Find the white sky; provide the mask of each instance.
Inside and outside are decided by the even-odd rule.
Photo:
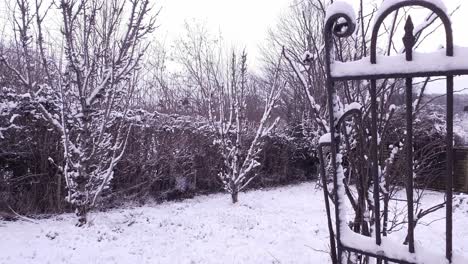
[[[166,37],[169,42],[184,32],[183,26],[185,21],[190,21],[195,20],[206,24],[209,30],[214,34],[221,33],[227,44],[241,48],[246,48],[247,52],[254,56],[258,55],[258,46],[266,36],[268,28],[273,26],[281,11],[286,9],[293,0],[160,0],[156,3],[162,7],[161,13],[159,19],[161,33]]]
[[[158,21],[161,26],[159,32],[162,36],[166,36],[169,41],[177,37],[183,30],[183,25],[185,21],[191,21],[194,19],[206,24],[212,33],[221,32],[224,38],[231,44],[238,46],[245,46],[250,53],[258,54],[258,45],[261,44],[266,35],[268,28],[274,26],[279,15],[284,11],[292,4],[294,0],[157,0],[156,5],[163,8]],[[452,17],[454,30],[454,37],[456,45],[468,46],[468,3],[462,5],[460,10]],[[459,3],[468,2],[467,0],[441,0],[445,2],[449,10],[453,10]],[[355,10],[358,10],[358,0],[344,0],[355,6]],[[417,14],[412,16],[414,20],[418,20],[418,12]],[[379,2],[379,0],[366,0],[368,1]]]
[[[239,48],[245,48],[249,54],[249,65],[258,66],[259,47],[267,35],[267,30],[275,25],[277,19],[295,0],[152,0],[156,8],[162,8],[158,21],[160,27],[157,31],[155,37],[169,45],[184,32],[184,22],[195,20],[206,24],[207,28],[214,34],[221,33],[227,44]],[[455,45],[468,46],[468,0],[443,0],[447,6],[449,10],[453,10],[458,4],[462,3],[461,7],[452,17]],[[439,34],[432,40],[428,41],[431,50],[444,43],[443,30],[438,30]],[[6,0],[0,0],[0,25],[8,21],[6,14]],[[468,77],[455,79],[456,90],[468,87]],[[442,83],[432,85],[431,92],[440,92],[445,87]],[[417,12],[413,18],[416,25],[424,16],[426,12]],[[49,29],[52,33],[60,27],[60,22],[54,23],[54,19],[52,19],[53,26]],[[355,6],[355,10],[358,10],[358,0],[345,0]],[[382,0],[364,0],[379,3]]]
[[[158,35],[163,36],[169,43],[183,33],[183,26],[185,21],[190,21],[194,20],[206,23],[209,30],[213,33],[221,32],[223,37],[229,45],[243,48],[244,46],[250,55],[251,66],[258,58],[259,52],[259,48],[266,36],[268,28],[273,27],[282,11],[285,11],[293,2],[293,0],[159,0],[156,5],[162,7],[161,13],[159,19],[160,27]],[[454,40],[456,45],[464,46],[468,46],[468,3],[465,3],[452,18],[454,31]],[[459,3],[468,2],[467,0],[443,0],[447,6],[449,10],[453,10]],[[443,31],[439,30],[441,33],[432,41],[430,46],[436,47],[443,43]],[[463,80],[456,81],[456,90],[463,88],[464,83],[468,88],[468,77]],[[430,92],[438,92],[444,84],[438,83],[432,85]],[[355,6],[355,10],[358,10],[358,0],[346,0]],[[413,16],[416,25],[418,20],[423,18],[416,13],[416,18]]]

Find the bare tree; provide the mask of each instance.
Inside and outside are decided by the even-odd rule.
[[[208,116],[211,116],[210,123],[215,129],[218,143],[220,147],[224,163],[224,168],[219,174],[224,186],[224,189],[230,193],[234,204],[238,201],[238,193],[246,188],[254,178],[253,170],[261,164],[257,160],[257,156],[262,149],[262,139],[275,127],[279,120],[279,117],[269,125],[267,123],[285,85],[279,78],[279,69],[282,59],[281,57],[277,64],[277,71],[273,79],[269,84],[270,88],[265,103],[264,111],[256,129],[255,136],[245,149],[246,140],[245,133],[249,127],[246,118],[246,103],[248,79],[247,64],[247,54],[244,52],[241,57],[240,63],[238,63],[235,52],[233,53],[231,64],[230,81],[226,88],[220,86],[218,90],[210,91],[211,95],[209,101],[209,109],[214,112]],[[216,101],[218,105],[213,104]]]
[[[186,91],[185,98],[190,101],[192,108],[196,114],[210,118],[209,115],[213,112],[208,109],[209,105],[210,91],[222,87],[227,80],[226,73],[228,64],[223,52],[225,48],[223,44],[221,36],[214,36],[209,32],[204,24],[196,22],[190,24],[186,21],[184,35],[176,42],[174,58],[177,63],[182,66],[183,76],[183,84],[185,88],[192,91]]]
[[[37,104],[39,111],[62,136],[64,165],[58,164],[64,176],[68,194],[66,199],[76,208],[79,227],[87,223],[87,213],[96,203],[103,191],[107,189],[112,178],[114,168],[124,153],[130,126],[123,122],[136,81],[138,66],[146,49],[145,39],[154,29],[155,17],[150,17],[149,0],[122,1],[66,0],[59,1],[54,4],[60,11],[60,23],[64,46],[62,59],[52,60],[46,49],[45,36],[43,32],[44,20],[52,9],[52,5],[44,7],[44,1],[37,0],[33,3],[27,0],[17,0],[13,10],[15,27],[18,34],[18,46],[25,66],[21,67],[11,64],[9,56],[2,55],[2,63],[11,70]],[[32,75],[35,67],[40,67],[45,76],[36,77]],[[56,98],[53,102],[43,100],[45,93]],[[47,104],[55,104],[57,111],[51,111]]]

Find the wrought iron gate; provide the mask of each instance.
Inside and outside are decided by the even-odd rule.
[[[327,217],[330,232],[331,254],[334,263],[342,263],[344,251],[352,252],[375,258],[380,262],[387,261],[398,263],[418,263],[417,259],[410,258],[406,255],[400,256],[392,253],[392,248],[382,245],[379,185],[379,178],[377,108],[377,80],[401,78],[405,80],[406,92],[406,127],[405,150],[408,157],[413,157],[413,100],[412,96],[413,78],[440,76],[446,77],[447,97],[446,119],[447,127],[446,150],[447,159],[446,164],[446,247],[445,258],[450,263],[452,259],[452,229],[453,143],[453,103],[454,75],[468,75],[468,63],[459,63],[455,57],[451,22],[443,7],[437,1],[419,0],[399,0],[390,5],[385,3],[376,19],[372,31],[370,57],[354,62],[338,62],[332,61],[332,52],[334,48],[334,37],[343,38],[351,36],[356,28],[354,19],[346,12],[340,10],[327,16],[324,33],[325,37],[326,61],[330,132],[325,138],[321,139],[319,150],[322,179],[324,183],[326,171],[322,147],[330,146],[331,171],[334,189],[331,195],[335,205],[335,224],[334,229],[331,217]],[[341,158],[338,152],[341,126],[345,117],[354,116],[358,120],[362,120],[362,112],[358,109],[352,109],[337,117],[335,112],[336,96],[335,82],[344,81],[359,81],[370,80],[370,88],[369,93],[371,98],[370,119],[370,159],[371,163],[370,174],[373,181],[373,198],[375,225],[375,234],[372,238],[354,233],[350,234],[344,223],[341,214],[344,209],[343,205],[343,191],[341,171]],[[426,8],[438,16],[445,29],[446,40],[445,53],[441,60],[425,65],[420,65],[413,60],[413,50],[415,43],[415,39],[411,17],[407,18],[403,42],[405,49],[405,58],[398,62],[391,69],[386,66],[388,62],[385,57],[377,57],[377,43],[379,30],[385,18],[393,12],[401,8],[410,6],[417,6]],[[413,158],[407,158],[406,165],[406,187],[408,214],[408,246],[396,245],[398,250],[404,249],[410,254],[415,253],[414,236],[413,179]],[[324,194],[327,212],[331,216],[327,186],[324,184]],[[369,247],[369,239],[376,247]],[[353,239],[363,243],[352,243]]]

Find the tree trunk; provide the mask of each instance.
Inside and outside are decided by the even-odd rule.
[[[63,199],[61,191],[62,187],[62,177],[63,177],[61,173],[56,173],[57,179],[56,199],[57,204],[56,207],[57,212],[60,213],[62,212],[62,201]]]
[[[231,179],[229,183],[230,185],[231,193],[232,203],[234,204],[238,202],[238,198],[239,186],[237,186],[235,182],[232,180]]]
[[[234,204],[238,202],[238,191],[236,190],[231,193],[232,203]]]
[[[84,226],[87,222],[87,215],[88,209],[86,205],[81,205],[77,207],[76,215],[78,216],[78,223],[75,225],[79,227],[80,227]]]

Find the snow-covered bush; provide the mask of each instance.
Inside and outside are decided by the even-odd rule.
[[[159,200],[163,200],[192,197],[196,192],[213,192],[219,190],[220,185],[216,177],[216,172],[220,165],[219,153],[213,143],[214,137],[208,129],[208,121],[201,118],[157,113],[153,114],[145,111],[131,111],[133,115],[138,116],[139,122],[135,123],[129,136],[127,150],[122,160],[117,166],[113,187],[114,192],[129,189],[124,193],[143,200],[149,196]]]
[[[134,124],[129,139],[127,150],[122,160],[117,166],[110,196],[114,200],[123,197],[130,199],[136,198],[144,201],[147,197],[159,200],[168,200],[191,197],[198,193],[209,193],[218,192],[223,189],[223,185],[219,178],[218,172],[225,167],[219,146],[215,141],[217,136],[211,128],[206,118],[156,113],[154,114],[139,110],[138,118],[130,118],[141,120]],[[307,141],[304,137],[291,132],[277,129],[263,139],[261,150],[258,155],[258,160],[261,165],[254,170],[257,176],[250,184],[248,188],[267,187],[291,183],[314,178],[314,169],[317,165],[315,157],[305,150],[303,144]],[[255,128],[244,131],[242,148],[247,149],[255,136]]]
[[[118,205],[123,202],[136,200],[144,202],[149,198],[160,201],[192,197],[197,194],[218,192],[224,189],[217,173],[224,167],[219,145],[214,144],[216,137],[206,118],[171,114],[152,113],[141,110],[130,110],[124,118],[126,125],[132,124],[125,153],[116,167],[110,187],[102,192],[103,199],[95,205],[99,208]],[[18,106],[8,113],[4,110],[0,122],[6,125],[14,114],[18,114],[14,120],[19,129],[3,130],[4,139],[0,140],[0,196],[0,212],[14,218],[9,206],[20,214],[52,213],[72,210],[65,202],[66,188],[59,166],[63,160],[63,152],[60,135],[49,122],[36,112],[36,108],[30,98],[15,93],[5,88],[1,102],[16,102]],[[264,138],[262,151],[258,155],[259,166],[256,170],[257,177],[249,184],[248,188],[257,188],[288,184],[314,178],[317,165],[311,138],[302,128],[302,123],[292,128],[278,128]],[[248,148],[248,143],[252,141],[255,135],[255,129],[251,127],[245,131],[243,148]],[[50,103],[49,111],[54,112],[54,105]],[[47,100],[52,103],[53,98]]]
[[[251,185],[255,187],[259,184],[262,186],[268,186],[270,181],[275,184],[281,183],[288,184],[301,181],[317,179],[318,169],[319,164],[315,149],[308,146],[310,142],[308,138],[293,136],[284,132],[273,133],[265,138],[262,150],[259,155],[259,161],[261,165],[258,169],[258,177],[252,181]]]
[[[446,170],[445,162],[446,158],[445,151],[446,122],[443,107],[436,105],[427,105],[415,115],[413,132],[414,138],[414,172],[415,182],[420,188],[429,187],[437,187],[437,184],[444,184],[441,181],[444,177]],[[391,185],[403,187],[406,180],[405,175],[400,172],[405,170],[405,164],[406,156],[405,152],[399,145],[404,144],[406,131],[405,124],[405,109],[401,107],[396,108],[392,121],[388,122],[387,134],[382,143],[384,147],[384,158],[390,157],[392,150],[399,148],[394,158],[386,171],[389,175],[388,179]]]
[[[0,129],[1,133],[0,142],[0,190],[2,194],[0,200],[0,211],[11,212],[10,206],[20,213],[41,213],[53,211],[60,211],[63,205],[64,185],[61,180],[61,175],[57,173],[57,167],[49,162],[49,157],[57,161],[62,160],[60,141],[60,136],[47,121],[43,119],[41,114],[37,110],[38,101],[33,99],[26,93],[18,93],[16,89],[4,87],[0,89]],[[45,98],[50,102],[46,106],[49,112],[57,112],[58,108],[53,103],[53,98],[48,98],[44,95],[40,98]],[[9,86],[14,85],[10,82]]]
[[[454,118],[454,132],[459,139],[457,143],[460,145],[468,145],[468,111],[464,111],[464,112],[457,114]]]

